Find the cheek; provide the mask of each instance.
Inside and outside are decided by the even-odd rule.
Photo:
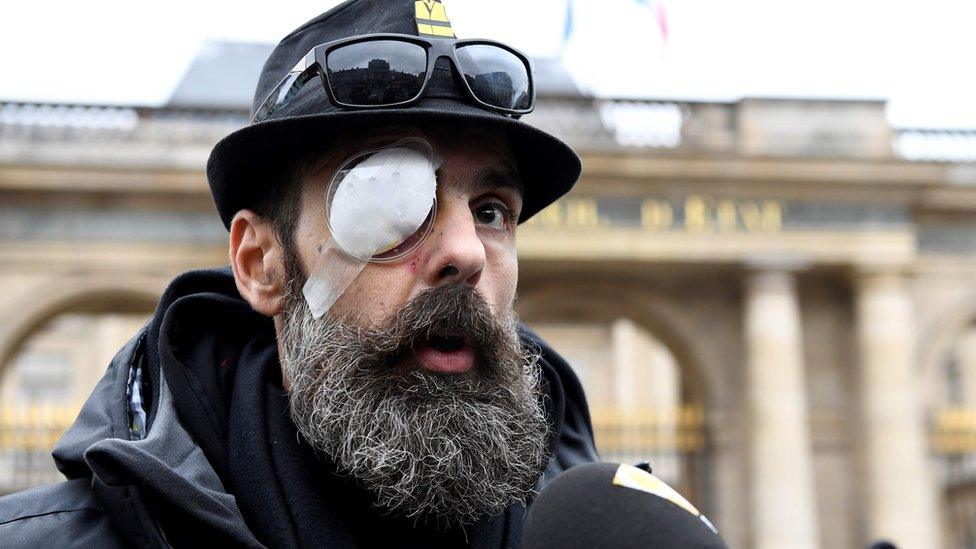
[[[319,257],[326,251],[326,247],[330,239],[325,218],[320,206],[311,199],[306,198],[303,203],[302,210],[295,228],[294,241],[306,275],[311,275],[318,263]]]
[[[418,253],[406,264],[406,268],[411,276],[417,276],[420,272],[421,265],[424,265],[426,261],[426,257]]]
[[[406,304],[409,299],[414,278],[410,262],[389,264],[368,264],[339,299],[334,307],[334,311],[341,317],[349,318],[359,325],[379,326],[383,324]]]
[[[486,295],[499,312],[504,312],[510,310],[516,293],[518,277],[518,267],[517,254],[514,246],[498,246],[486,250],[488,253],[485,277],[491,288],[491,296]]]

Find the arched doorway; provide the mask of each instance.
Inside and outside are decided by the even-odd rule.
[[[60,479],[50,454],[56,441],[77,415],[81,406],[119,348],[139,330],[151,314],[157,295],[145,291],[101,288],[55,296],[62,299],[38,299],[35,308],[23,312],[21,325],[9,330],[8,346],[3,351],[4,360],[0,365],[0,495]]]
[[[584,293],[575,284],[562,285],[550,282],[542,289],[521,294],[517,308],[521,317],[569,362],[584,386],[593,419],[597,447],[604,461],[631,463],[649,461],[655,474],[676,488],[693,502],[707,509],[709,496],[704,476],[707,447],[704,386],[694,351],[663,304],[657,302],[640,287],[603,287],[588,285]]]

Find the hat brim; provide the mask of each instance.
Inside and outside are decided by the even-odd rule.
[[[570,147],[556,137],[519,120],[489,112],[474,106],[448,99],[426,98],[410,108],[323,112],[275,119],[241,128],[219,141],[212,150],[207,165],[207,175],[217,210],[224,225],[229,229],[234,215],[241,209],[252,208],[276,185],[290,165],[299,156],[327,146],[330,140],[350,130],[399,124],[420,124],[434,121],[473,126],[497,131],[507,138],[513,152],[524,187],[523,206],[519,221],[523,222],[570,190],[581,174],[581,159]]]

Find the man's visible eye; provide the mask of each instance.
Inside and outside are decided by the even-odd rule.
[[[477,221],[495,229],[505,229],[510,221],[511,215],[509,208],[501,202],[494,201],[490,201],[477,206],[473,212]]]

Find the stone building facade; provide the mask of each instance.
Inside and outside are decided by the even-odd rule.
[[[645,459],[705,511],[733,547],[856,548],[883,537],[906,547],[969,547],[976,543],[976,168],[976,133],[891,129],[882,102],[751,99],[728,103],[599,100],[557,90],[544,94],[529,121],[566,138],[583,156],[584,174],[575,191],[519,229],[519,313],[573,363],[587,388],[603,457],[634,462]],[[143,323],[168,281],[187,269],[226,264],[226,236],[210,201],[202,168],[212,143],[247,120],[242,106],[136,108],[0,103],[0,457],[0,492],[55,479],[47,453],[116,348]]]

